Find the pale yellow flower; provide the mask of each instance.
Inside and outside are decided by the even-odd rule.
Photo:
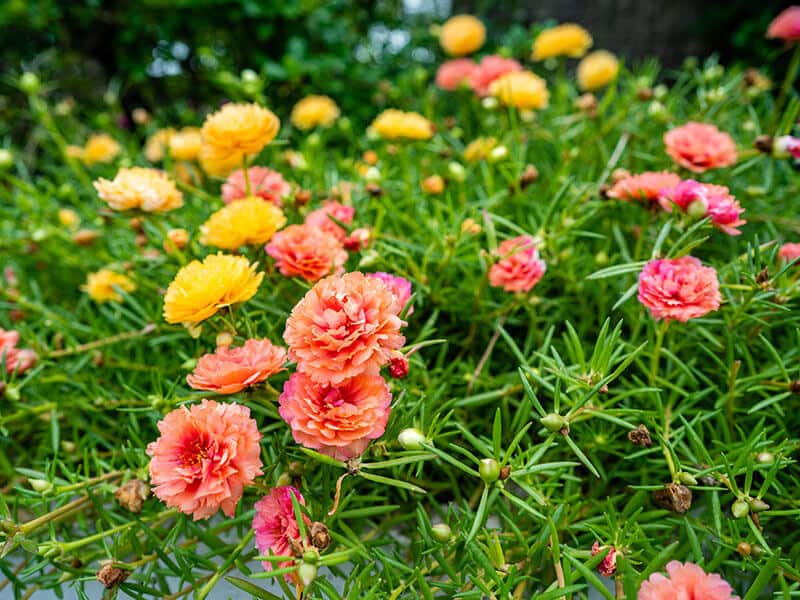
[[[291,114],[291,121],[294,126],[302,130],[307,130],[318,126],[327,127],[333,124],[340,115],[340,111],[337,105],[330,97],[321,95],[310,95],[297,102],[293,108]]]
[[[136,287],[132,280],[126,276],[104,268],[94,273],[89,274],[87,280],[86,284],[81,287],[81,290],[87,293],[91,299],[99,303],[102,303],[110,301],[121,302],[122,300],[119,290],[130,293],[136,290]]]
[[[245,245],[256,245],[266,243],[286,223],[286,219],[280,208],[271,203],[257,197],[250,197],[232,202],[214,213],[209,218],[201,227],[201,243],[229,250],[235,250]]]
[[[169,140],[168,145],[171,158],[183,161],[192,161],[197,160],[200,154],[202,146],[202,137],[200,128],[192,127],[186,127],[173,134]]]
[[[420,114],[413,112],[405,112],[395,109],[387,109],[375,118],[370,127],[384,139],[404,139],[426,140],[432,137],[434,129],[432,123]]]
[[[464,159],[468,162],[475,162],[486,159],[490,153],[497,145],[497,139],[493,137],[481,137],[474,140],[468,144],[464,151]]]
[[[503,104],[523,110],[537,109],[547,107],[549,100],[549,93],[544,80],[530,71],[520,71],[505,74],[493,82],[490,86],[490,93],[498,98]]]
[[[170,140],[176,132],[174,128],[164,128],[157,131],[147,138],[144,149],[145,158],[150,162],[159,162],[163,160],[166,148],[168,148]]]
[[[606,86],[616,78],[619,71],[619,62],[615,55],[605,50],[597,50],[584,57],[580,62],[577,69],[577,78],[579,86],[582,90],[590,91],[594,91]]]
[[[175,183],[163,172],[155,169],[136,167],[119,169],[113,181],[101,178],[94,182],[94,186],[100,198],[107,202],[113,210],[121,211],[133,209],[138,209],[148,212],[165,212],[180,208],[183,204],[183,197],[181,192],[176,188]]]
[[[120,145],[108,134],[102,133],[90,136],[85,145],[81,157],[86,164],[105,163],[111,162],[121,151]]]
[[[564,56],[575,58],[580,58],[586,53],[593,43],[591,35],[582,27],[573,23],[566,23],[543,31],[539,34],[533,44],[532,59],[538,61],[553,57]]]
[[[472,15],[456,15],[447,20],[442,26],[440,34],[440,43],[444,51],[450,56],[463,56],[476,51],[482,47],[486,38],[486,29],[482,22]]]

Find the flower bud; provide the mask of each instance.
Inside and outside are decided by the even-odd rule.
[[[41,82],[39,78],[35,73],[30,72],[26,72],[19,78],[19,87],[26,95],[34,95],[38,93],[41,88]]]
[[[53,484],[47,480],[37,479],[29,479],[28,481],[30,485],[33,490],[42,494],[46,493],[53,489]]]
[[[367,181],[371,182],[375,182],[380,181],[381,177],[380,171],[377,167],[371,166],[365,171],[364,177]]]
[[[744,541],[738,543],[736,548],[738,553],[742,556],[750,556],[752,553],[752,546],[748,543]]]
[[[278,486],[287,486],[292,485],[292,479],[288,472],[282,472],[278,477],[276,484]]]
[[[754,498],[749,501],[749,507],[752,512],[756,513],[765,511],[770,509],[770,505],[761,499],[759,498]]]
[[[540,419],[541,424],[547,429],[552,432],[557,432],[569,427],[568,421],[562,416],[556,413],[550,413]]]
[[[428,441],[422,432],[415,428],[407,428],[400,432],[397,439],[401,446],[406,450],[413,450],[417,451],[423,449],[423,444]]]
[[[218,348],[222,348],[230,346],[234,342],[233,336],[231,333],[224,331],[219,333],[216,337],[216,345]]]
[[[428,194],[437,195],[442,193],[445,188],[445,183],[443,178],[439,175],[432,175],[422,180],[420,185],[423,191]]]
[[[676,474],[679,482],[688,485],[696,485],[699,483],[695,477],[688,473],[681,471]]]
[[[498,480],[500,473],[500,467],[497,461],[492,458],[485,458],[480,461],[479,466],[479,473],[484,482],[488,485],[493,483]]]
[[[397,379],[403,379],[409,374],[409,363],[408,358],[400,353],[399,353],[391,358],[388,369],[391,377]]]
[[[742,499],[738,499],[733,503],[731,507],[731,511],[733,516],[738,519],[747,516],[750,510],[749,504],[746,500]]]
[[[764,464],[769,464],[773,463],[775,458],[773,454],[769,452],[762,452],[757,455],[756,459],[759,463]]]
[[[452,536],[452,531],[450,527],[445,523],[438,523],[432,526],[432,533],[435,540],[442,543],[446,542],[450,540]]]
[[[312,147],[316,147],[320,146],[322,142],[322,137],[316,132],[309,135],[306,140],[308,145]]]
[[[483,108],[487,110],[494,110],[498,108],[499,104],[498,99],[492,96],[484,97],[481,103]]]
[[[490,151],[488,158],[489,162],[498,162],[503,160],[508,157],[508,148],[502,145],[494,148]]]
[[[705,217],[707,210],[707,206],[705,202],[701,200],[695,200],[689,205],[687,209],[687,213],[691,218],[696,219],[701,219]]]
[[[448,172],[454,181],[463,182],[466,178],[466,171],[464,167],[459,162],[451,161],[448,165]]]
[[[315,549],[308,549],[303,552],[302,556],[302,560],[306,563],[310,564],[315,565],[319,559],[319,552]]]
[[[297,571],[298,576],[303,585],[303,586],[307,587],[313,582],[317,575],[317,569],[316,565],[305,562],[302,562],[299,567]]]
[[[9,168],[13,165],[14,161],[14,156],[12,151],[8,149],[4,148],[0,148],[0,169],[4,170]]]

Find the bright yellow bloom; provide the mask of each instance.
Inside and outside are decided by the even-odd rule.
[[[180,269],[169,286],[165,295],[163,312],[165,320],[170,323],[183,323],[196,324],[210,317],[222,308],[248,300],[254,296],[264,277],[263,272],[257,272],[257,263],[250,264],[245,257],[220,254],[206,256],[203,262],[195,260]]]
[[[549,100],[549,93],[544,80],[530,71],[520,71],[505,74],[493,82],[490,86],[490,93],[498,98],[503,104],[523,110],[537,109],[547,107]]]
[[[493,148],[497,147],[497,139],[493,137],[480,137],[470,142],[464,151],[464,159],[468,162],[475,162],[486,159]]]
[[[434,129],[432,123],[420,114],[413,112],[405,112],[395,109],[387,109],[375,118],[370,127],[382,137],[386,139],[398,139],[402,138],[420,140],[426,140],[432,137]]]
[[[297,102],[293,108],[291,114],[291,121],[294,126],[302,130],[307,130],[318,126],[327,127],[333,124],[340,115],[340,111],[336,103],[330,97],[322,95],[310,95]]]
[[[226,176],[234,169],[242,167],[245,157],[256,155],[276,137],[280,126],[280,121],[271,111],[255,104],[229,103],[207,117],[202,128],[202,148],[200,160],[204,170],[211,175]]]
[[[201,129],[194,127],[186,127],[175,133],[169,139],[168,145],[171,158],[184,161],[194,161],[199,157],[202,146],[202,142]]]
[[[107,134],[103,133],[90,136],[83,149],[82,160],[89,165],[101,162],[106,163],[110,162],[120,153],[121,147],[112,137]]]
[[[130,293],[136,290],[136,284],[126,276],[104,268],[94,273],[89,274],[87,280],[86,284],[81,287],[81,290],[86,292],[92,300],[101,303],[110,301],[121,302],[122,298],[118,290]]]
[[[591,91],[597,90],[607,85],[616,78],[619,71],[619,62],[615,55],[605,50],[599,50],[591,53],[584,57],[580,62],[577,69],[577,78],[579,86],[582,90]]]
[[[65,208],[58,211],[58,216],[59,222],[63,225],[67,227],[72,228],[76,227],[80,222],[80,217],[74,210]]]
[[[201,243],[229,250],[235,250],[245,245],[256,245],[266,243],[286,222],[286,218],[280,209],[272,203],[257,197],[250,197],[232,202],[211,215],[207,221],[201,227]]]
[[[147,138],[144,149],[145,158],[150,162],[159,162],[163,160],[166,148],[168,148],[171,138],[177,132],[172,128],[160,129]]]
[[[94,186],[100,198],[107,202],[113,210],[121,211],[133,209],[138,209],[148,212],[165,212],[180,208],[183,204],[183,195],[176,187],[174,182],[162,171],[148,168],[134,167],[119,169],[113,181],[101,178],[94,182]]]
[[[532,59],[538,61],[557,56],[567,56],[573,58],[580,58],[586,53],[593,43],[592,37],[587,30],[577,24],[567,23],[542,31],[537,37],[533,44]]]
[[[482,47],[486,38],[486,29],[482,22],[472,15],[456,15],[447,20],[442,26],[440,34],[440,44],[447,54],[453,56],[463,56],[476,51]]]

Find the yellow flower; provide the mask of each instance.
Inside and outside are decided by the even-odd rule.
[[[405,112],[395,109],[387,109],[375,118],[370,127],[382,137],[386,139],[398,139],[402,138],[420,140],[426,140],[431,138],[433,134],[433,124],[420,114],[413,112]]]
[[[81,287],[81,290],[86,292],[92,300],[101,303],[110,301],[121,302],[122,298],[117,289],[130,293],[136,290],[135,284],[126,276],[104,268],[94,273],[89,274],[85,285]]]
[[[168,144],[170,155],[174,160],[191,161],[196,160],[200,154],[202,146],[202,142],[201,129],[194,127],[186,127],[175,133],[169,139]]]
[[[83,147],[76,145],[67,145],[65,149],[65,153],[66,157],[74,159],[83,160],[84,151]]]
[[[160,162],[164,157],[165,150],[168,146],[172,137],[177,132],[172,128],[160,129],[147,138],[144,149],[145,158],[150,162]]]
[[[94,186],[100,198],[107,202],[113,210],[121,211],[133,209],[138,209],[148,212],[165,212],[179,208],[183,205],[183,197],[181,192],[176,188],[175,183],[163,172],[155,169],[136,167],[119,169],[113,181],[101,178],[94,182]]]
[[[310,95],[297,102],[293,108],[291,114],[291,121],[294,126],[302,130],[307,130],[319,126],[327,127],[333,124],[340,115],[340,111],[337,105],[330,97],[321,95]]]
[[[82,160],[87,164],[91,165],[99,162],[106,163],[110,162],[120,153],[121,147],[112,137],[107,134],[103,133],[90,136],[83,149]]]
[[[220,254],[206,256],[203,262],[195,260],[180,269],[169,286],[165,295],[163,315],[168,323],[185,323],[196,324],[212,316],[221,308],[246,301],[254,296],[264,277],[263,272],[257,272],[257,263],[250,264],[246,257]]]
[[[577,78],[580,89],[588,91],[593,91],[604,87],[616,78],[619,70],[619,62],[615,55],[605,50],[599,50],[591,53],[584,57],[580,62],[577,69]]]
[[[233,169],[242,167],[244,158],[249,155],[256,155],[276,137],[280,126],[280,121],[271,111],[255,104],[229,103],[216,112],[207,117],[202,128],[202,148],[200,159],[202,166],[210,175],[227,176]]]
[[[505,74],[493,82],[490,86],[490,93],[498,98],[503,104],[523,110],[546,108],[549,100],[549,94],[544,80],[530,71],[520,71]]]
[[[436,195],[440,194],[444,191],[445,185],[444,179],[439,175],[433,175],[426,178],[421,181],[421,187],[423,191],[429,194]]]
[[[493,137],[480,137],[482,138],[477,138],[468,144],[464,151],[464,159],[468,162],[475,162],[486,159],[493,148],[497,147],[497,140]]]
[[[486,29],[482,22],[472,15],[456,15],[447,20],[442,26],[440,34],[440,44],[447,54],[453,56],[461,56],[469,54],[481,48],[486,38]]]
[[[74,210],[65,208],[58,211],[58,219],[60,223],[66,227],[73,228],[77,226],[80,222],[80,217]]]
[[[265,243],[286,223],[286,219],[281,210],[273,204],[255,196],[240,200],[234,201],[212,214],[206,222],[201,227],[201,243],[229,250],[235,250],[244,245],[255,245]]]
[[[537,37],[533,44],[532,59],[538,61],[557,56],[566,56],[574,58],[581,58],[592,45],[593,41],[589,32],[579,25],[571,23],[567,23],[542,31]]]

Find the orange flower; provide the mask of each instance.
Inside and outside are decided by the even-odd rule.
[[[503,288],[506,292],[528,292],[540,281],[546,270],[546,264],[539,256],[535,241],[532,237],[525,235],[503,241],[495,252],[501,259],[490,268],[489,275],[490,285]]]
[[[462,56],[477,51],[484,44],[486,37],[486,29],[482,22],[472,15],[456,15],[447,20],[442,26],[440,34],[440,43],[444,51],[451,56]]]
[[[608,193],[609,197],[623,200],[658,201],[662,191],[671,189],[680,183],[681,179],[677,174],[663,171],[661,172],[647,172],[628,176],[616,182]]]
[[[714,125],[690,122],[684,125],[670,130],[664,136],[664,142],[668,155],[679,165],[691,171],[701,173],[711,169],[729,166],[735,164],[737,160],[737,152],[735,143],[729,134],[719,131]]]
[[[703,266],[698,259],[690,256],[674,259],[659,259],[648,262],[640,273],[638,299],[648,309],[656,320],[666,319],[684,322],[704,315],[719,308],[721,301],[718,278],[715,269]]]
[[[276,264],[281,274],[287,277],[297,276],[311,282],[315,282],[333,272],[341,272],[348,256],[341,242],[333,235],[311,225],[292,225],[277,233],[266,247],[266,253],[276,260]]]
[[[220,394],[232,394],[263,381],[272,375],[282,370],[286,359],[286,349],[274,345],[268,340],[249,339],[242,346],[237,348],[223,347],[219,348],[213,353],[206,354],[200,358],[192,374],[187,376],[187,382],[192,388],[214,392]]]

